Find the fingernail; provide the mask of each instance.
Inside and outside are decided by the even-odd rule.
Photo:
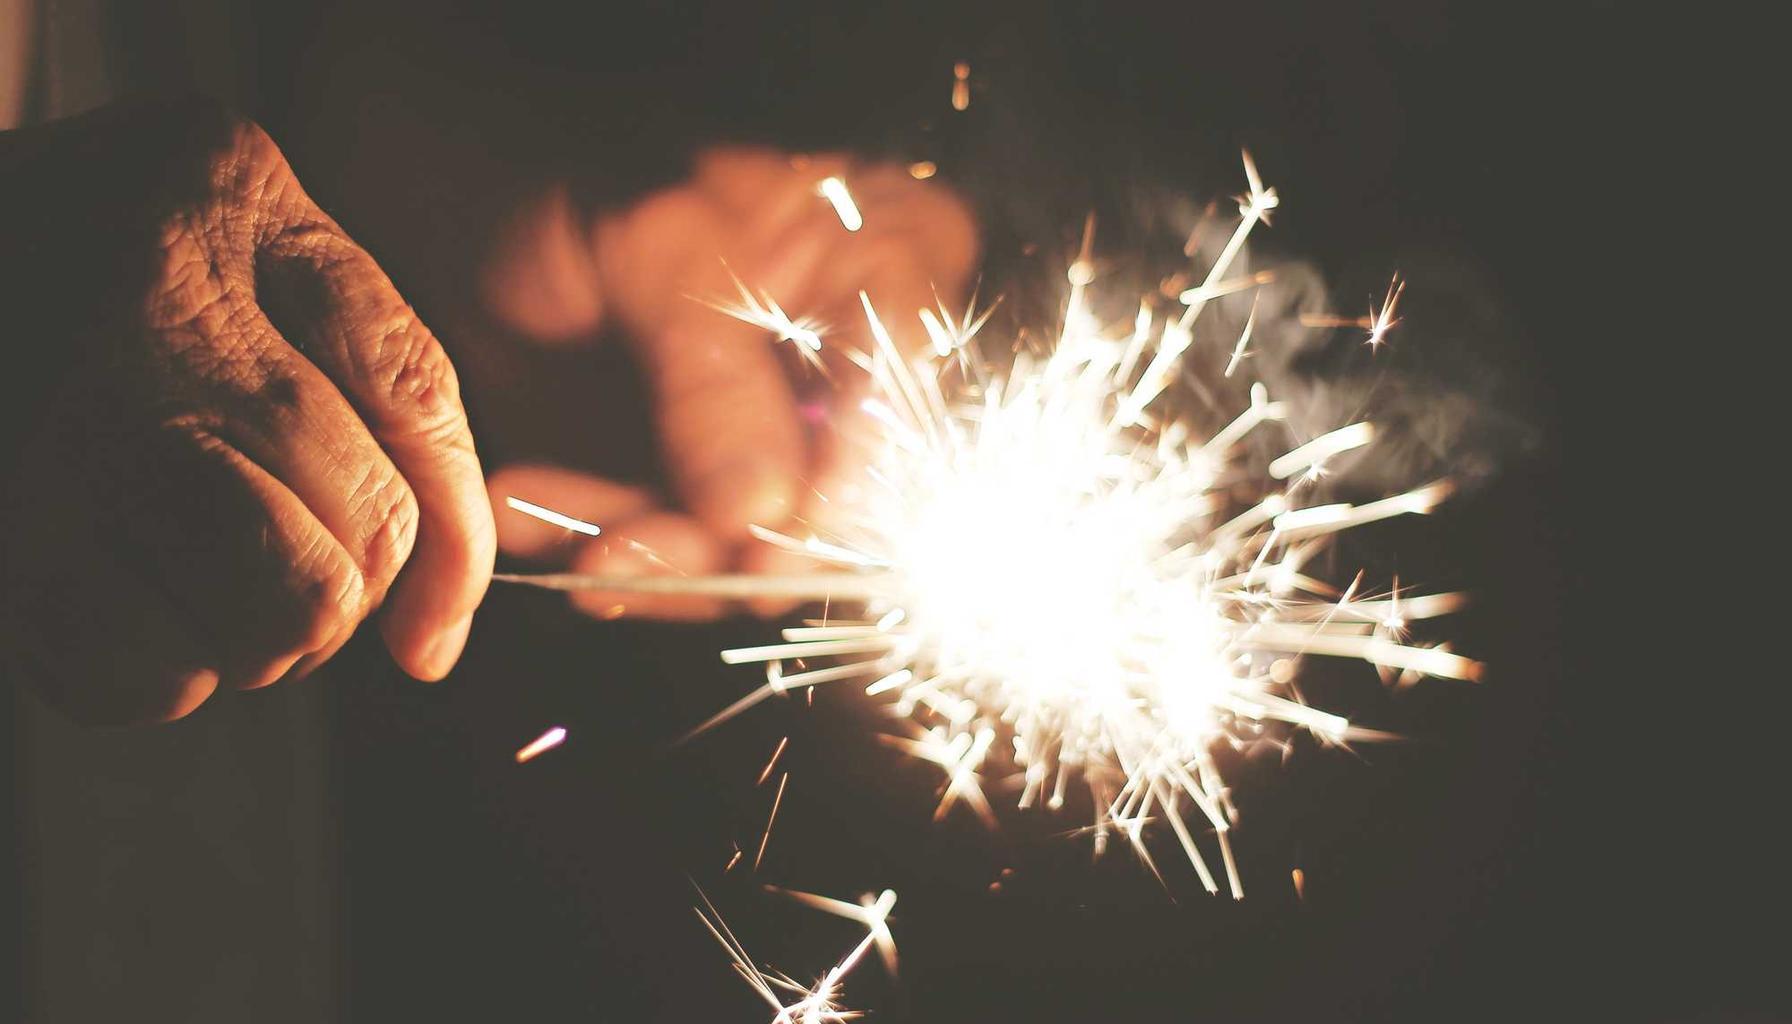
[[[441,632],[427,646],[423,654],[421,666],[425,681],[431,682],[438,681],[449,673],[457,662],[466,645],[473,617],[469,615]]]

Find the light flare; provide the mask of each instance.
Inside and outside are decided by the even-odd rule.
[[[1086,293],[1098,278],[1088,239],[1071,267],[1063,330],[1049,353],[1022,353],[1006,371],[989,365],[941,310],[910,311],[934,345],[914,358],[897,351],[883,317],[862,295],[874,349],[857,357],[874,385],[869,434],[847,439],[863,451],[865,470],[852,499],[831,502],[834,517],[804,538],[777,535],[779,546],[848,571],[825,626],[786,631],[784,642],[723,652],[726,663],[767,662],[766,696],[792,684],[785,666],[800,661],[805,682],[870,678],[866,691],[915,721],[912,734],[885,739],[944,772],[938,814],[961,802],[991,818],[984,775],[1013,773],[1022,805],[1062,806],[1068,781],[1079,779],[1093,797],[1096,836],[1122,835],[1155,871],[1143,844],[1148,823],[1165,823],[1208,890],[1243,894],[1229,842],[1230,800],[1211,753],[1215,745],[1253,743],[1275,722],[1335,744],[1381,736],[1299,701],[1292,671],[1302,655],[1356,658],[1393,672],[1477,680],[1480,664],[1440,648],[1417,645],[1377,620],[1447,613],[1461,603],[1447,594],[1362,602],[1301,571],[1338,531],[1391,516],[1426,513],[1450,491],[1444,482],[1359,505],[1318,500],[1316,487],[1328,459],[1373,445],[1377,433],[1370,422],[1350,423],[1295,446],[1266,465],[1252,462],[1243,443],[1256,431],[1282,428],[1285,409],[1256,384],[1248,407],[1230,424],[1206,435],[1158,408],[1185,370],[1201,309],[1212,299],[1270,281],[1270,272],[1227,278],[1250,230],[1280,204],[1247,155],[1238,224],[1199,286],[1182,291],[1183,310],[1160,318],[1147,305],[1121,326],[1096,323]],[[1253,318],[1213,372],[1231,374],[1247,356]],[[1398,281],[1374,326],[1378,337],[1393,325]],[[1217,844],[1223,872],[1211,871],[1205,842]],[[1239,499],[1253,480],[1260,497]]]

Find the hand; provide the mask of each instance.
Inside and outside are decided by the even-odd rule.
[[[188,104],[100,114],[0,138],[0,242],[9,262],[0,297],[13,337],[20,428],[12,433],[0,522],[3,655],[53,703],[83,721],[119,722],[182,717],[219,688],[253,688],[305,674],[332,655],[379,605],[386,645],[408,673],[438,679],[456,662],[490,574],[495,544],[491,514],[453,370],[438,343],[371,258],[307,197],[277,147],[259,127],[206,105]]]
[[[659,436],[678,507],[660,508],[648,491],[545,466],[513,466],[492,475],[493,500],[513,494],[598,522],[607,534],[582,546],[513,512],[500,512],[499,543],[508,553],[569,565],[572,571],[626,575],[663,572],[773,571],[779,553],[747,538],[748,524],[779,528],[816,515],[816,495],[849,470],[831,441],[857,406],[864,374],[842,355],[871,344],[858,293],[865,291],[904,350],[915,351],[929,343],[916,314],[941,302],[960,302],[977,254],[975,227],[965,205],[941,187],[916,180],[894,165],[855,166],[840,158],[796,158],[766,150],[720,149],[701,158],[692,177],[582,231],[563,197],[553,196],[519,219],[484,277],[488,304],[513,326],[549,343],[588,335],[606,319],[620,324],[635,347],[652,388]],[[735,281],[772,296],[789,315],[823,321],[826,379],[760,328],[725,316],[701,300],[738,300]],[[693,619],[719,610],[712,601],[585,592],[573,601],[589,611]],[[849,232],[816,185],[829,176],[844,177],[864,217],[863,229]]]

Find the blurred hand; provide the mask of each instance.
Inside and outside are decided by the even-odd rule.
[[[862,374],[842,353],[872,346],[858,292],[867,293],[900,346],[915,352],[929,343],[917,317],[919,309],[960,302],[977,255],[976,230],[966,207],[945,189],[916,180],[897,165],[855,165],[836,157],[796,158],[769,150],[730,148],[706,153],[689,180],[583,229],[563,195],[553,195],[519,217],[484,276],[488,305],[512,326],[550,344],[587,336],[606,320],[621,325],[637,352],[653,391],[657,436],[671,476],[677,507],[663,508],[643,489],[546,466],[512,466],[493,474],[490,484],[495,504],[513,494],[601,524],[606,535],[574,546],[563,532],[503,510],[498,516],[501,549],[582,572],[626,575],[663,572],[778,571],[783,555],[747,537],[749,523],[780,529],[815,516],[815,496],[849,470],[831,442],[862,396]],[[736,301],[735,278],[754,291],[768,293],[791,317],[822,321],[827,377],[802,363],[789,343],[707,306],[704,300]],[[671,618],[705,617],[720,610],[712,601],[587,592],[574,595],[575,604],[595,614],[628,613]],[[863,216],[863,229],[850,232],[816,186],[830,175],[844,178]]]
[[[83,721],[119,722],[184,716],[218,688],[251,688],[302,675],[332,655],[377,606],[391,654],[413,676],[436,680],[456,663],[495,557],[492,517],[454,373],[441,348],[372,259],[308,198],[277,147],[259,127],[206,105],[190,104],[102,114],[0,137],[0,241],[10,265],[0,283],[0,305],[14,334],[8,370],[34,408],[8,461],[0,530],[3,655],[52,702]]]

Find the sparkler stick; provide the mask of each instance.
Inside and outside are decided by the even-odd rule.
[[[818,574],[791,576],[728,575],[706,576],[634,576],[551,573],[547,574],[520,574],[500,573],[492,575],[493,581],[561,591],[609,591],[624,593],[697,596],[742,599],[766,597],[818,601],[831,598],[845,600],[867,600],[889,592],[889,579],[876,575]]]

